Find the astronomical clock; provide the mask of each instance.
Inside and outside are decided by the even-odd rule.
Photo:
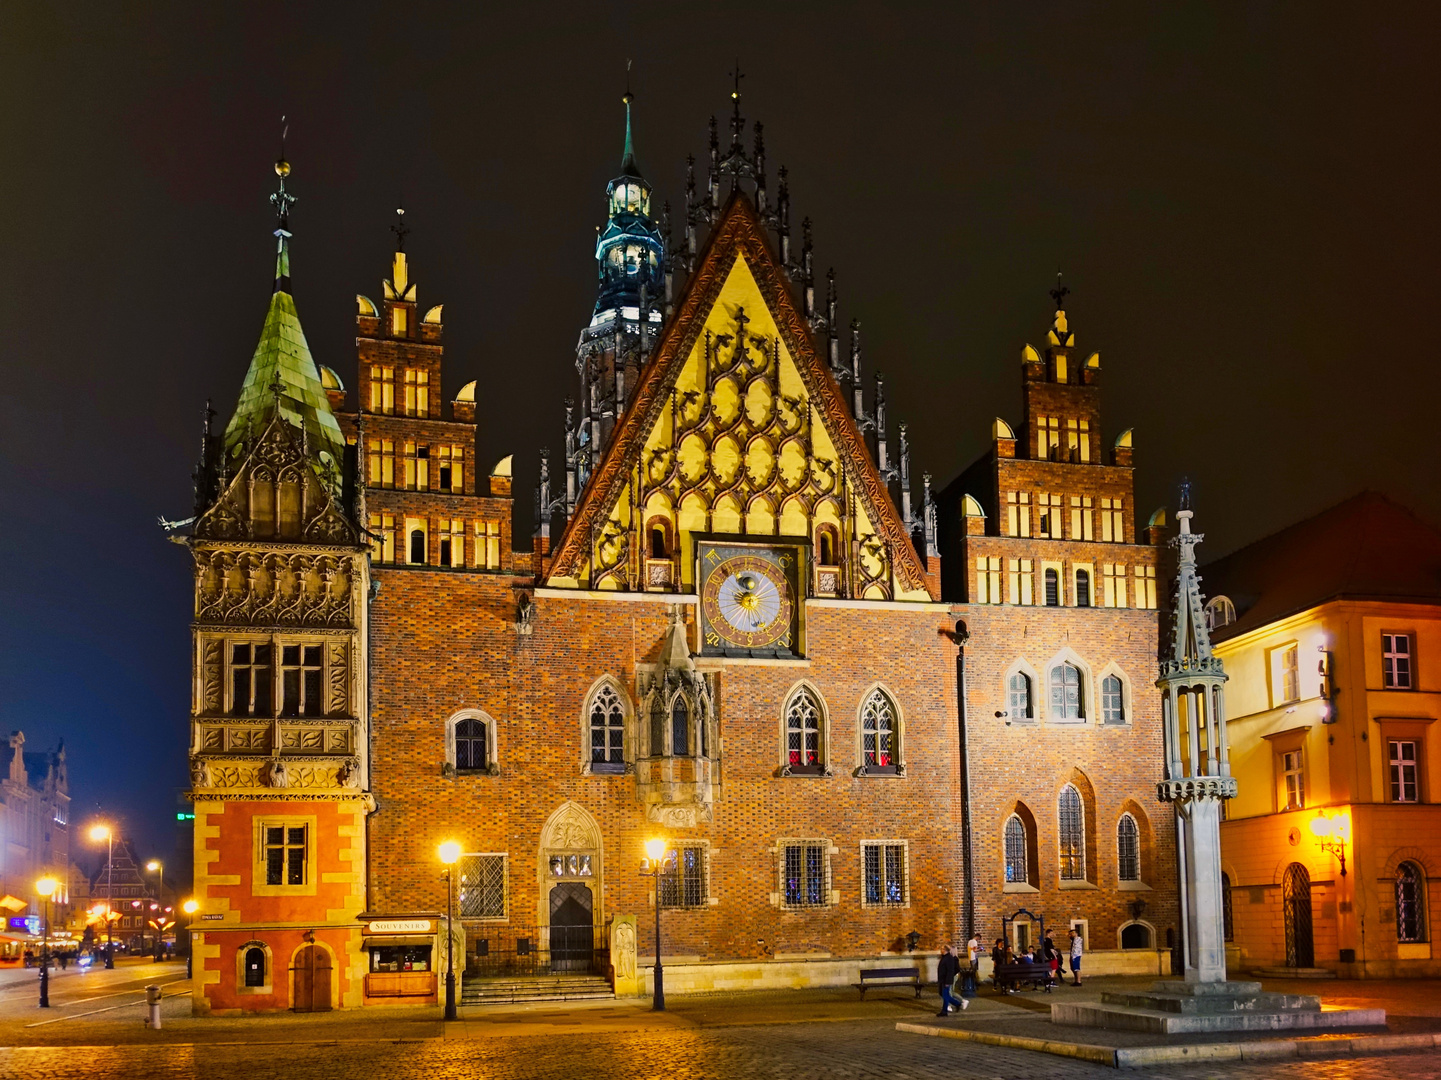
[[[804,656],[801,636],[807,544],[778,541],[759,543],[727,538],[696,538],[702,655],[766,658],[798,658]]]

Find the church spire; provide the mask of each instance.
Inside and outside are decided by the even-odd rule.
[[[261,334],[242,385],[238,405],[223,435],[226,459],[240,452],[252,433],[277,414],[295,429],[306,446],[325,466],[337,491],[341,481],[341,465],[345,457],[346,440],[335,418],[299,320],[291,291],[289,245],[291,237],[289,211],[297,199],[284,188],[292,167],[283,155],[274,165],[280,188],[269,198],[277,213],[277,250],[274,288]]]

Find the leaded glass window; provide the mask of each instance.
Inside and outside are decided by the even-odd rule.
[[[1032,679],[1025,672],[1016,672],[1009,679],[1009,715],[1011,719],[1033,719]]]
[[[1067,784],[1061,791],[1058,803],[1060,862],[1061,880],[1086,880],[1084,812],[1080,794],[1073,785]]]
[[[1006,883],[1029,883],[1027,851],[1028,847],[1025,825],[1019,816],[1013,814],[1006,822],[1004,830],[1005,876]]]
[[[612,686],[606,684],[594,695],[589,713],[591,748],[591,763],[593,771],[621,771],[624,766],[624,731],[625,715],[623,701]]]
[[[1110,724],[1125,723],[1123,684],[1118,676],[1110,675],[1101,680],[1101,700],[1102,722]]]
[[[662,907],[701,907],[708,902],[705,878],[705,847],[701,845],[686,845],[678,847],[668,854],[666,865],[671,865],[671,856],[674,856],[675,873],[662,875],[659,880]]]
[[[461,918],[474,918],[501,919],[506,918],[506,854],[468,854],[462,856],[457,865],[459,898],[458,905]]]
[[[895,772],[898,765],[895,708],[889,697],[877,689],[868,697],[862,710],[863,763],[868,771]]]
[[[455,724],[455,766],[458,771],[481,771],[487,769],[488,761],[487,732],[484,722],[473,718],[465,718]]]
[[[786,755],[787,765],[792,772],[804,771],[819,772],[823,763],[821,739],[821,714],[819,704],[813,693],[802,687],[789,701],[786,713],[787,738]]]
[[[1063,720],[1078,720],[1084,717],[1081,674],[1078,668],[1073,664],[1066,662],[1053,667],[1050,674],[1050,714],[1052,719]]]
[[[1117,836],[1118,854],[1118,878],[1122,881],[1140,881],[1140,855],[1139,832],[1135,819],[1128,813],[1122,815],[1118,824]]]

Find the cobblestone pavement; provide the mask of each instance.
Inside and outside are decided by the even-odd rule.
[[[20,1047],[0,1049],[0,1080],[99,1080],[147,1078],[158,1080],[367,1080],[444,1080],[481,1077],[492,1080],[568,1080],[587,1075],[653,1080],[732,1080],[736,1078],[842,1080],[992,1080],[1089,1080],[1093,1078],[1149,1080],[1385,1080],[1402,1075],[1409,1080],[1441,1080],[1441,1062],[1436,1055],[1410,1055],[1346,1060],[1187,1067],[1122,1071],[1048,1056],[910,1036],[895,1031],[893,1020],[706,1029],[683,1028],[609,1034],[548,1035],[492,1039],[447,1038],[412,1041],[299,1042],[214,1045]]]

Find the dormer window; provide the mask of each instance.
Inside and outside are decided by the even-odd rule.
[[[1208,601],[1205,608],[1205,618],[1208,629],[1214,631],[1235,622],[1236,614],[1233,603],[1226,596],[1217,596]]]

